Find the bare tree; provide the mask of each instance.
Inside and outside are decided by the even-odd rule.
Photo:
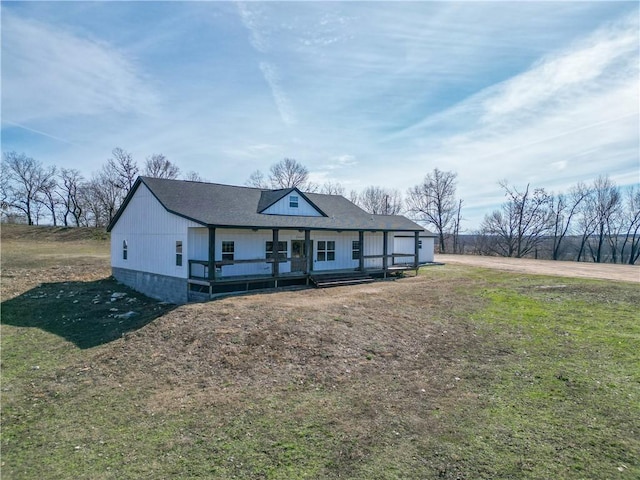
[[[44,206],[42,202],[38,201],[37,201],[33,203],[32,214],[34,225],[40,225],[41,220],[43,216]]]
[[[145,164],[144,175],[155,178],[172,179],[178,179],[180,171],[178,167],[170,161],[162,154],[154,154],[146,158]]]
[[[309,181],[309,172],[306,167],[294,159],[286,158],[281,161],[271,166],[268,179],[259,169],[252,173],[246,183],[246,185],[257,188],[268,189],[274,189],[297,188],[302,191],[309,192],[314,192],[318,190],[318,186],[314,183]]]
[[[602,176],[597,177],[593,184],[593,210],[595,217],[595,245],[591,242],[588,243],[589,248],[593,261],[597,263],[603,262],[604,258],[603,256],[606,237],[614,217],[618,212],[621,206],[621,194],[619,188],[606,176]]]
[[[587,195],[584,200],[579,206],[576,213],[577,232],[580,234],[580,239],[576,256],[576,261],[579,262],[586,257],[587,245],[596,228],[595,201],[595,197],[592,185],[586,186],[587,191]]]
[[[446,172],[435,168],[432,173],[428,173],[421,183],[409,189],[407,195],[407,210],[419,220],[433,226],[438,231],[440,252],[445,253],[446,249],[445,242],[445,235],[455,229],[456,219],[460,217],[457,207],[462,207],[455,199],[457,174],[453,172]]]
[[[454,223],[453,232],[453,253],[462,253],[465,245],[460,246],[459,242],[460,236],[460,228],[462,219],[461,215],[461,211],[463,202],[460,198],[456,211],[456,215]]]
[[[5,171],[6,166],[3,161],[0,168],[0,209],[3,219],[8,220],[11,216],[11,208],[9,203],[10,197],[10,183],[8,175]]]
[[[337,182],[327,181],[320,188],[320,193],[324,194],[333,195],[340,195],[344,196],[345,192],[345,188],[341,184]]]
[[[256,188],[265,189],[269,189],[270,185],[264,175],[260,170],[256,170],[250,175],[248,179],[245,183],[248,186]]]
[[[97,227],[104,227],[112,220],[123,199],[123,190],[118,187],[118,175],[107,164],[96,174],[94,174],[90,181],[85,184],[82,189],[82,200],[85,204],[84,215],[85,224]]]
[[[579,183],[572,188],[568,196],[561,194],[550,197],[551,216],[553,235],[553,244],[552,259],[557,260],[560,258],[562,243],[569,231],[572,224],[572,220],[579,210],[580,205],[586,200],[589,194],[589,190],[584,183]]]
[[[197,172],[193,171],[189,171],[184,175],[184,179],[188,181],[200,182],[204,182],[205,180],[204,178],[200,176]]]
[[[285,159],[271,166],[270,171],[269,179],[272,185],[277,188],[289,188],[296,187],[301,188],[307,183],[309,174],[308,169],[294,159],[286,158]]]
[[[623,233],[626,227],[625,222],[626,219],[624,214],[622,196],[621,196],[619,205],[606,221],[606,232],[605,236],[609,248],[609,252],[611,260],[611,263],[625,263],[620,251],[620,238],[623,238]]]
[[[504,256],[520,258],[535,250],[542,242],[549,229],[550,210],[549,206],[550,200],[544,189],[535,189],[531,193],[529,184],[522,193],[504,182],[499,183],[504,190],[508,200],[501,209],[486,215],[481,225],[481,233],[496,237],[493,246],[494,252]]]
[[[627,243],[631,246],[628,259],[626,262],[631,265],[635,264],[640,256],[640,189],[634,186],[627,191],[624,214],[627,226],[624,240],[621,249],[621,262],[625,262],[625,250]]]
[[[377,186],[369,186],[358,195],[356,204],[361,208],[371,214],[388,215],[394,215],[399,214],[402,210],[402,198],[401,193],[397,190],[387,189]]]
[[[112,158],[107,159],[107,168],[111,169],[115,174],[115,176],[110,176],[114,182],[114,186],[124,191],[122,195],[124,197],[132,187],[139,173],[139,169],[135,161],[133,160],[132,155],[119,147],[117,147],[112,150]]]
[[[62,169],[59,174],[58,188],[57,193],[63,208],[62,219],[65,226],[69,226],[69,214],[73,217],[74,226],[80,226],[80,221],[83,209],[80,192],[84,179],[78,170],[72,169]]]
[[[28,156],[13,151],[3,154],[3,166],[2,170],[8,181],[5,200],[7,207],[23,212],[29,225],[34,225],[34,214],[37,208],[39,195],[43,184],[49,179],[48,174],[39,162]]]
[[[94,175],[91,180],[82,184],[78,190],[78,195],[83,208],[79,216],[79,220],[80,226],[90,227],[88,226],[98,227],[107,225],[104,216],[104,210],[99,197],[99,189],[100,191],[98,176]]]
[[[57,192],[58,185],[56,176],[57,172],[56,167],[53,166],[43,170],[43,177],[40,188],[41,195],[39,196],[38,200],[49,212],[51,216],[53,225],[57,227],[57,218],[59,202],[59,198]]]

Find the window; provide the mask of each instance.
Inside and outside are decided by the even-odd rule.
[[[123,260],[127,260],[128,256],[128,248],[127,241],[125,240],[123,240],[122,252],[122,256]]]
[[[418,248],[421,249],[422,249],[422,240],[419,240],[418,243]]]
[[[234,259],[234,241],[223,241],[222,244],[222,260],[233,261]]]
[[[176,241],[175,247],[176,251],[176,266],[182,266],[182,241]]]
[[[287,256],[287,241],[278,241],[278,258],[281,260],[286,260]],[[266,253],[266,259],[273,258],[273,241],[267,241],[265,249]]]
[[[358,241],[352,241],[352,260],[359,260],[360,256],[360,242]]]
[[[317,254],[317,261],[335,261],[335,241],[318,241]]]
[[[298,208],[299,200],[298,196],[292,195],[289,198],[289,204],[290,208]]]

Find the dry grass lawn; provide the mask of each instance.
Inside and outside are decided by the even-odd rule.
[[[177,307],[146,299],[108,279],[108,242],[93,238],[6,238],[2,231],[2,478],[241,478],[245,479],[342,478],[356,479],[633,478],[640,477],[640,362],[636,347],[640,338],[640,294],[636,284],[537,276],[452,265],[422,269],[419,276],[359,286],[260,293]]]

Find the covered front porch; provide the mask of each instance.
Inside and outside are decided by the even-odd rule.
[[[383,278],[409,270],[417,270],[419,263],[419,232],[401,232],[405,238],[411,233],[413,237],[413,251],[394,251],[393,231],[339,230],[285,229],[232,229],[210,226],[190,233],[188,269],[189,291],[200,295],[299,285],[309,285],[317,277],[328,275],[360,276],[366,274],[372,277]],[[206,245],[206,259],[203,254]]]

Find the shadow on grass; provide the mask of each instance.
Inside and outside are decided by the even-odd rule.
[[[126,333],[137,330],[174,309],[176,305],[167,304],[146,297],[118,283],[112,277],[90,282],[71,281],[67,282],[45,283],[1,304],[3,324],[19,327],[39,328],[64,338],[82,349],[90,348],[116,340]]]

